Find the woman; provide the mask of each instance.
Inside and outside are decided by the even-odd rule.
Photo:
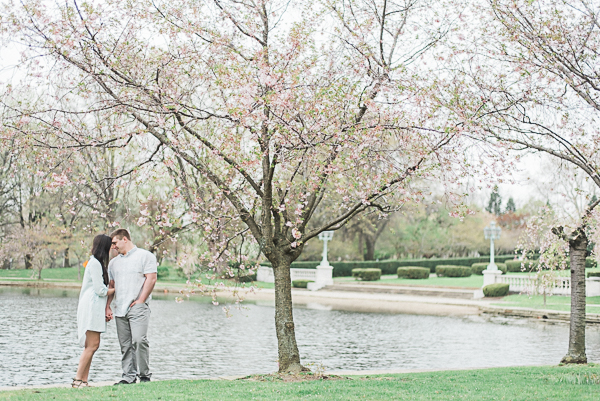
[[[105,311],[108,295],[114,294],[114,288],[108,288],[108,270],[109,254],[111,247],[111,237],[102,234],[96,236],[93,241],[92,254],[87,264],[84,275],[79,300],[77,316],[79,344],[85,348],[81,355],[77,372],[72,384],[73,388],[85,387],[89,386],[87,382],[92,359],[100,344],[100,333],[106,332],[106,324]]]

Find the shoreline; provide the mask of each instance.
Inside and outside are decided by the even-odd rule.
[[[501,298],[466,299],[387,293],[379,293],[327,290],[311,291],[304,289],[292,289],[292,296],[294,307],[323,310],[334,310],[365,313],[382,313],[442,316],[452,316],[456,317],[474,315],[500,316],[511,318],[522,318],[549,323],[568,323],[570,319],[570,311],[562,311],[490,305],[497,302]],[[0,288],[5,287],[14,288],[79,290],[81,286],[79,282],[52,280],[37,281],[9,280],[2,279],[0,283]],[[244,299],[259,305],[274,306],[274,289],[261,288],[253,292],[243,288],[241,292]],[[175,295],[185,288],[185,284],[158,282],[153,291],[154,295]],[[586,313],[586,324],[600,324],[600,314]],[[233,299],[232,295],[227,291],[219,291],[219,298]]]
[[[348,376],[379,376],[403,374],[439,372],[465,371],[484,370],[500,368],[540,367],[547,367],[551,365],[513,365],[509,366],[481,367],[448,368],[443,369],[385,369],[356,371],[340,370],[326,371],[322,373],[325,375]],[[70,383],[54,383],[56,384],[9,386],[0,386],[0,392],[11,391],[61,388],[71,388]],[[186,378],[176,379],[154,380],[151,382],[162,382],[174,380],[189,380],[196,381],[207,380],[218,381],[216,380],[231,381],[238,380],[251,375],[236,375],[234,376],[221,376],[205,378]],[[104,387],[114,385],[118,379],[113,380],[115,381],[90,382],[90,388]]]

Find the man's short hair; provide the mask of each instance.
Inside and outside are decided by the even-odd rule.
[[[129,231],[126,229],[121,228],[114,231],[110,234],[111,239],[117,237],[121,240],[124,237],[131,241],[131,237]]]

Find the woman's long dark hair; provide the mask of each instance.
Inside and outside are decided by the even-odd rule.
[[[92,254],[100,263],[102,267],[104,284],[108,286],[109,282],[108,271],[109,255],[112,244],[112,239],[108,236],[104,234],[101,234],[94,237],[92,249]]]

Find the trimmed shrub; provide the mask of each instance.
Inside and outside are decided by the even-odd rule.
[[[425,279],[429,278],[430,272],[429,268],[415,267],[399,267],[397,270],[397,274],[398,278],[417,279]]]
[[[487,269],[488,264],[489,266],[489,261],[488,263],[475,263],[471,266],[472,268],[472,273],[478,275],[483,275],[483,271]],[[499,270],[501,270],[503,274],[506,274],[507,270],[507,268],[506,264],[502,263],[496,263],[497,266]]]
[[[593,277],[600,277],[600,271],[595,271],[593,272],[588,272],[587,275],[588,278]]]
[[[586,257],[585,267],[588,268],[593,268],[597,267],[597,262],[595,257]]]
[[[489,256],[481,256],[483,257],[461,258],[448,258],[440,259],[436,258],[426,259],[419,259],[399,260],[397,267],[409,267],[413,266],[420,267],[425,267],[430,269],[431,273],[435,273],[436,266],[441,265],[466,266],[471,267],[473,263],[478,263],[489,262]],[[496,263],[502,263],[506,260],[510,260],[514,258],[514,255],[497,255],[495,258]]]
[[[438,276],[451,277],[468,277],[472,275],[472,270],[470,266],[465,266],[443,265],[439,265],[435,267],[435,271]]]
[[[380,279],[381,275],[381,269],[371,268],[356,268],[352,270],[352,276],[363,281],[375,281]]]
[[[501,297],[507,295],[509,290],[509,284],[501,283],[494,283],[496,284],[491,284],[484,287],[483,286],[483,290],[484,296],[489,297]]]
[[[525,261],[517,260],[510,260],[505,262],[506,267],[509,272],[525,272],[536,271],[538,267],[538,262],[529,260]],[[524,269],[523,271],[521,265],[524,263]]]
[[[169,268],[165,266],[158,266],[157,269],[157,278],[160,279],[168,278],[169,276]]]
[[[296,280],[292,281],[292,286],[295,288],[307,288],[308,283],[315,282],[312,280],[308,280],[303,279],[299,280]]]
[[[382,274],[396,275],[398,267],[422,267],[430,269],[430,273],[434,273],[436,265],[454,265],[471,267],[472,263],[484,262],[489,261],[489,256],[485,257],[467,258],[427,259],[384,260],[380,261],[359,261],[329,262],[333,267],[333,277],[347,277],[352,276],[352,270],[356,268],[376,268],[381,269]],[[305,268],[314,269],[321,263],[318,261],[300,261],[291,263],[291,268]],[[501,263],[506,260],[514,258],[514,255],[500,255],[495,258],[496,261]],[[271,267],[270,262],[264,262],[260,265]]]
[[[249,282],[256,281],[257,274],[256,272],[249,274],[248,273],[250,272],[241,270],[243,271],[238,270],[238,274],[236,276],[236,280],[239,282]]]

